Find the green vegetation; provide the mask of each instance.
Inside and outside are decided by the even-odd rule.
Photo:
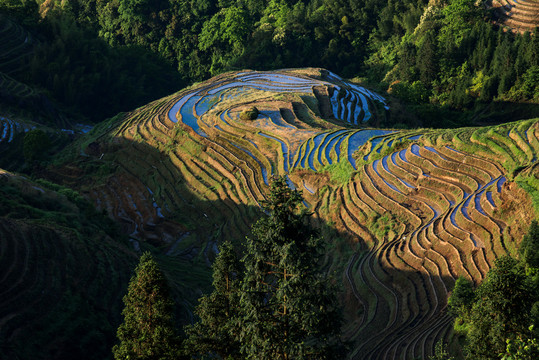
[[[539,180],[534,176],[528,176],[520,174],[515,180],[519,185],[521,187],[529,194],[532,199],[534,208],[537,213],[539,213]]]
[[[184,84],[174,69],[157,55],[134,44],[128,47],[114,48],[110,46],[102,39],[98,38],[94,27],[82,22],[78,21],[72,7],[74,1],[64,2],[60,5],[48,1],[39,8],[35,1],[4,0],[0,2],[0,13],[6,13],[22,22],[35,37],[29,36],[21,39],[21,43],[31,45],[25,56],[18,61],[19,71],[9,73],[14,79],[32,88],[39,96],[24,97],[24,108],[32,110],[32,114],[48,125],[66,126],[60,123],[67,116],[99,122],[121,111],[125,111],[148,102],[160,96],[165,96],[176,90]],[[16,104],[11,96],[0,97],[0,102],[8,104]],[[2,67],[2,59],[0,59],[0,72],[6,71]],[[0,22],[11,21],[0,16]]]
[[[289,188],[284,177],[274,179],[265,207],[270,213],[269,217],[262,218],[252,228],[253,237],[247,237],[246,254],[243,260],[245,268],[240,302],[241,312],[241,329],[240,338],[242,353],[249,358],[280,359],[294,358],[315,359],[328,359],[338,357],[344,350],[339,338],[341,318],[335,298],[336,289],[329,286],[327,280],[318,271],[317,265],[322,252],[321,241],[305,222],[305,214],[296,215],[295,210],[301,202],[301,194]]]
[[[539,42],[531,33],[515,34],[493,26],[490,22],[497,14],[482,9],[474,0],[437,1],[417,0],[394,1],[366,0],[351,2],[339,0],[203,1],[172,0],[142,1],[117,0],[110,2],[73,0],[68,2],[3,0],[0,4],[0,10],[21,22],[39,36],[39,42],[26,62],[27,69],[15,78],[36,88],[45,88],[55,101],[62,103],[65,110],[98,121],[172,92],[183,85],[231,70],[243,68],[268,69],[311,66],[322,67],[351,78],[359,76],[382,91],[387,90],[405,103],[404,111],[391,114],[384,122],[384,126],[457,127],[479,120],[504,121],[508,113],[521,118],[539,115],[537,85]],[[525,102],[513,109],[506,103]]]
[[[35,182],[23,177],[0,170],[0,243],[3,249],[0,255],[0,271],[3,275],[0,281],[0,317],[4,320],[0,333],[0,358],[5,359],[28,359],[74,358],[81,359],[110,358],[110,350],[114,342],[114,329],[118,326],[121,307],[121,295],[117,291],[127,285],[128,275],[134,265],[135,257],[126,244],[116,223],[96,210],[93,205],[72,190],[43,181]]]
[[[0,358],[108,358],[113,342],[110,337],[120,321],[119,301],[138,253],[151,250],[169,280],[180,325],[188,324],[197,297],[208,290],[213,261],[214,291],[202,297],[195,311],[198,322],[186,329],[185,355],[203,358],[305,358],[344,357],[340,336],[351,340],[350,357],[444,358],[459,353],[446,304],[448,289],[455,287],[448,306],[459,316],[456,332],[466,334],[468,357],[532,358],[537,346],[537,299],[536,228],[522,241],[520,262],[503,256],[516,251],[526,225],[539,209],[537,120],[507,122],[539,115],[539,33],[517,34],[493,24],[493,14],[471,0],[222,0],[218,1],[168,0],[0,0],[0,117],[12,119],[1,124],[0,167],[25,173],[28,179],[0,172]],[[349,91],[338,92],[332,103],[333,85],[311,86],[312,93],[288,88],[286,73],[345,86],[318,66],[357,81],[385,96],[390,110],[370,98],[367,103],[373,126],[416,130],[380,137],[355,153],[357,171],[349,164],[345,134],[330,144],[342,147],[341,161],[313,172],[308,161],[318,170],[337,155],[323,139],[314,150],[316,132],[329,134],[362,126],[332,119],[333,106],[349,119],[367,112]],[[200,99],[248,68],[258,70],[307,66],[314,68],[274,72],[282,86],[281,94],[238,87],[209,99]],[[168,111],[185,95],[196,95],[198,109],[212,109],[197,119],[201,134],[169,119]],[[266,179],[271,175],[284,175],[299,188],[307,189],[303,200],[280,179],[271,194]],[[98,124],[87,136],[64,130],[88,120]],[[239,264],[228,241],[236,244],[245,237],[246,256]],[[336,298],[346,307],[347,321],[341,329],[339,320]],[[257,119],[259,109],[281,118],[237,122],[238,108],[241,121]],[[319,268],[344,274],[329,280],[318,273]],[[211,74],[217,77],[172,95],[186,84],[207,79]],[[309,217],[295,210],[300,201],[316,215]],[[313,228],[329,234],[325,249]],[[507,311],[506,290],[515,290],[511,306]],[[269,215],[250,227],[262,215],[261,205],[267,204]],[[123,326],[120,337],[127,341],[135,339]],[[260,77],[256,81],[262,88],[271,82]],[[344,291],[333,295],[342,280]],[[494,327],[486,319],[495,314]],[[295,138],[297,128],[306,132]]]
[[[375,29],[369,41],[372,48],[378,50],[372,53],[368,61],[372,80],[377,79],[395,89],[396,95],[411,103],[422,104],[431,103],[441,107],[436,112],[441,115],[452,117],[444,108],[472,110],[477,118],[481,117],[492,101],[536,101],[535,85],[530,82],[535,73],[533,69],[537,66],[538,40],[530,34],[515,34],[497,29],[484,19],[489,17],[471,0],[454,0],[432,3],[426,8],[413,1],[391,2],[380,14],[379,27]],[[440,126],[431,118],[423,117],[423,125],[430,127]],[[501,113],[492,120],[502,121],[503,107]],[[393,16],[398,11],[404,12],[398,17]],[[467,118],[461,116],[460,124]],[[414,107],[414,111],[419,110],[420,114],[424,111]],[[524,82],[528,84],[522,92]],[[420,106],[427,110],[429,106]],[[523,115],[529,118],[532,114]]]
[[[538,141],[535,133],[536,121],[529,120],[485,128],[408,131],[381,137],[364,148],[379,162],[363,161],[355,172],[341,151],[341,156],[347,177],[332,187],[332,173],[297,169],[287,174],[297,187],[305,186],[307,204],[318,216],[303,220],[318,228],[330,227],[336,232],[326,240],[332,242],[315,262],[323,263],[324,268],[346,273],[345,288],[350,297],[345,298],[352,318],[343,331],[353,344],[352,354],[364,352],[380,353],[389,347],[402,344],[391,333],[402,331],[407,336],[425,339],[410,346],[406,356],[414,352],[430,356],[441,338],[445,347],[451,340],[450,318],[443,311],[447,292],[459,275],[478,283],[498,257],[515,248],[514,233],[518,233],[521,219],[531,215],[528,197],[513,184],[501,187],[502,176],[532,174]],[[171,281],[182,323],[190,322],[188,309],[193,307],[195,298],[208,289],[208,265],[213,261],[215,245],[227,239],[236,242],[247,234],[251,225],[261,212],[255,204],[270,196],[262,181],[260,158],[269,174],[271,163],[282,165],[285,149],[277,138],[291,148],[287,133],[264,139],[250,121],[243,123],[226,118],[227,124],[219,116],[202,118],[201,127],[208,130],[208,138],[202,139],[181,124],[174,126],[166,118],[169,108],[187,93],[180,92],[103,123],[62,155],[65,162],[59,161],[48,169],[54,175],[75,185],[79,192],[61,191],[76,203],[81,194],[89,195],[100,209],[119,221],[135,246],[154,253]],[[201,320],[188,331],[187,347],[194,356],[206,356],[213,351],[238,357],[254,353],[252,342],[261,341],[243,327],[210,303],[226,304],[245,296],[242,280],[239,292],[233,296],[222,289],[203,298],[196,312]],[[308,292],[299,284],[288,284],[274,272],[285,273],[270,264],[258,264],[268,276],[264,283],[282,283],[288,300],[292,295],[285,289],[298,287],[297,293]],[[260,316],[284,329],[287,325],[283,318],[263,309]],[[292,157],[316,160],[327,148],[317,151],[304,149]],[[430,314],[434,328],[416,319],[416,314]],[[240,337],[219,342],[225,328]],[[303,344],[263,351],[295,352]],[[297,264],[292,261],[286,264],[286,273],[295,275]],[[356,257],[353,249],[361,249],[366,256]],[[320,343],[309,337],[305,347]],[[283,307],[276,292],[275,308]],[[217,122],[223,127],[222,131],[211,130]],[[297,118],[290,117],[295,125],[304,126]],[[336,131],[319,130],[324,137]],[[273,253],[286,253],[287,249],[275,248]],[[277,337],[272,329],[262,328],[271,336]],[[346,147],[347,139],[342,135],[341,149]],[[283,169],[274,166],[272,171],[283,174]],[[368,338],[369,334],[383,334],[375,339]],[[428,329],[429,335],[423,336],[420,329]],[[228,80],[225,75],[219,78],[225,85]],[[296,304],[287,304],[286,309],[291,311]],[[270,238],[267,242],[279,243],[279,239]],[[397,283],[402,284],[402,291],[395,288]],[[210,92],[210,82],[203,85]],[[467,198],[467,212],[462,211]],[[516,202],[521,213],[514,211]],[[242,302],[237,307],[242,315]]]
[[[87,200],[71,189],[40,179],[34,183],[21,177],[13,175],[6,175],[2,172],[0,176],[0,216],[12,219],[17,219],[45,225],[49,224],[60,229],[64,228],[82,238],[92,238],[98,228],[98,233],[105,233],[118,240],[121,236],[115,223],[101,213]]]
[[[451,296],[448,301],[448,305],[453,313],[457,314],[465,311],[467,307],[471,306],[475,298],[473,287],[472,283],[464,278],[460,276],[455,283],[454,287],[452,291]]]
[[[343,184],[347,183],[355,172],[354,168],[352,166],[346,157],[342,156],[339,162],[334,162],[333,164],[324,166],[321,171],[327,171],[334,182],[338,184]]]
[[[455,360],[455,358],[451,356],[450,355],[442,341],[441,341],[436,344],[434,356],[430,357],[429,360]]]
[[[200,356],[216,354],[225,359],[241,359],[239,335],[241,325],[238,320],[240,291],[243,274],[243,270],[231,242],[225,241],[219,248],[219,253],[212,266],[213,270],[213,292],[208,295],[203,295],[199,300],[199,304],[194,312],[200,320],[193,325],[186,327],[187,339],[184,345],[185,351],[192,356]]]
[[[254,120],[258,117],[259,113],[259,110],[255,107],[254,106],[250,108],[241,112],[240,115],[240,119],[245,120]]]
[[[497,258],[495,266],[489,271],[485,280],[474,291],[470,282],[460,277],[456,283],[448,303],[452,312],[457,315],[455,329],[465,336],[466,343],[465,347],[467,358],[474,359],[535,359],[539,354],[539,347],[537,343],[538,334],[535,329],[539,323],[539,303],[537,258],[539,253],[537,245],[539,241],[539,226],[537,221],[533,221],[527,234],[524,238],[520,250],[522,255],[520,262],[508,256]]]
[[[24,136],[23,149],[23,153],[26,161],[30,162],[34,160],[41,159],[45,157],[46,153],[50,146],[50,140],[47,134],[43,131],[38,129],[30,131]]]
[[[125,307],[122,312],[124,319],[123,323],[119,326],[117,334],[120,343],[112,348],[115,360],[140,359],[166,359],[170,360],[179,358],[178,347],[179,338],[177,337],[173,318],[174,306],[166,280],[150,253],[146,252],[141,257],[134,275],[129,284],[127,295],[123,299]]]
[[[318,268],[322,253],[321,240],[306,223],[306,213],[296,214],[296,209],[301,201],[300,193],[289,188],[284,177],[274,179],[265,207],[270,215],[259,220],[252,228],[252,237],[247,238],[242,270],[230,243],[224,243],[213,267],[214,291],[209,295],[202,297],[196,311],[201,321],[186,329],[189,336],[185,350],[193,355],[205,355],[218,354],[221,358],[286,359],[332,359],[344,355],[344,348],[339,338],[341,317],[335,297],[336,289],[327,283],[327,279],[319,273]]]
[[[274,179],[268,201],[264,204],[270,213],[253,225],[253,238],[247,238],[244,257],[240,264],[231,242],[224,242],[213,265],[213,293],[201,297],[195,312],[199,319],[195,324],[185,327],[187,338],[183,345],[183,353],[196,358],[212,358],[216,355],[228,359],[252,358],[261,359],[291,358],[304,359],[331,359],[344,356],[345,350],[340,338],[341,313],[335,296],[337,287],[327,284],[327,277],[318,272],[323,251],[321,241],[307,223],[305,213],[297,214],[296,210],[301,200],[301,195],[287,186],[285,177]],[[180,347],[173,323],[173,304],[170,298],[167,282],[150,253],[146,252],[142,256],[128,287],[128,293],[124,298],[125,307],[123,311],[124,321],[117,330],[120,344],[113,347],[114,359],[168,359],[179,358]]]

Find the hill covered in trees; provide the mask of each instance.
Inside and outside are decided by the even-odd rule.
[[[249,68],[259,70],[310,66],[326,68],[347,78],[358,77],[373,84],[379,91],[388,91],[409,104],[409,110],[394,122],[407,126],[456,127],[475,122],[497,122],[537,116],[537,73],[539,46],[531,25],[528,32],[514,33],[499,25],[499,7],[495,4],[466,0],[438,1],[416,0],[397,1],[363,0],[353,2],[340,0],[202,1],[173,0],[147,1],[34,1],[4,0],[0,5],[4,12],[21,23],[31,36],[20,38],[25,44],[24,71],[20,70],[14,80],[42,90],[67,111],[98,121],[170,93],[194,81],[201,81],[224,71]],[[521,1],[519,6],[508,4],[514,10],[533,6]],[[438,115],[443,115],[444,123],[431,122]]]

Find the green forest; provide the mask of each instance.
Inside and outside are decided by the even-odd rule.
[[[262,70],[301,67],[323,67],[348,78],[357,78],[402,100],[411,111],[385,125],[440,127],[461,126],[476,121],[505,121],[508,114],[528,118],[538,114],[536,104],[539,98],[539,39],[531,33],[514,34],[492,24],[493,15],[473,0],[435,1],[417,0],[320,0],[306,1],[284,0],[221,0],[217,1],[171,0],[55,1],[1,0],[0,10],[20,20],[39,40],[36,51],[26,59],[28,68],[16,79],[43,89],[66,109],[95,122],[140,105],[193,83],[226,71],[238,69]],[[445,121],[433,123],[430,119],[437,113],[445,114]],[[514,104],[509,111],[507,104]]]

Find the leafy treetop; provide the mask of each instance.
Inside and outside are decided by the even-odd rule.
[[[128,287],[128,293],[123,299],[125,306],[123,311],[124,321],[117,330],[117,335],[120,343],[113,348],[113,353],[116,360],[138,359],[143,360],[151,360],[178,359],[180,347],[174,323],[173,314],[174,303],[171,299],[166,279],[150,253],[146,252],[142,256]]]

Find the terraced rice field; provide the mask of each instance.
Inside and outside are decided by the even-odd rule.
[[[125,246],[113,240],[97,228],[88,229],[91,235],[78,233],[69,225],[80,220],[77,216],[81,210],[63,196],[23,177],[0,170],[0,297],[0,359],[32,358],[37,354],[50,359],[107,357],[114,342],[114,329],[120,321],[121,300],[132,270],[136,262],[136,255]]]
[[[134,240],[159,243],[164,252],[190,260],[210,260],[216,244],[224,238],[241,239],[249,232],[249,227],[261,214],[260,203],[265,197],[271,175],[287,175],[290,186],[302,190],[306,205],[314,213],[313,222],[323,228],[329,225],[338,231],[340,239],[327,239],[336,250],[328,253],[325,266],[343,273],[346,319],[345,336],[353,342],[352,359],[396,359],[425,358],[433,354],[436,342],[453,340],[452,321],[446,310],[448,293],[459,276],[464,276],[477,284],[483,279],[497,257],[514,250],[534,214],[530,197],[516,184],[519,174],[533,172],[539,149],[537,121],[523,121],[495,127],[477,129],[397,131],[360,127],[375,121],[389,106],[382,97],[324,70],[308,69],[270,72],[247,71],[225,74],[119,117],[91,132],[81,149],[87,162],[115,167],[105,183],[85,191],[97,206],[123,222]],[[255,105],[261,113],[256,120],[241,120],[240,113]]]
[[[34,41],[32,35],[19,25],[8,18],[8,17],[0,13],[0,73],[4,73],[11,76],[16,75],[25,69],[25,60],[33,52]]]
[[[108,145],[101,144],[107,136],[129,143],[129,149],[114,159],[126,171],[124,175],[90,191],[88,195],[95,201],[99,209],[103,209],[125,224],[126,231],[137,239],[158,238],[172,248],[183,237],[182,228],[186,232],[199,217],[209,223],[224,223],[216,233],[242,237],[248,230],[251,222],[260,215],[260,205],[272,175],[286,174],[296,168],[318,169],[340,159],[341,152],[351,159],[351,153],[361,145],[361,141],[348,141],[358,138],[357,133],[366,134],[368,130],[343,129],[349,122],[375,122],[376,110],[358,112],[358,118],[348,114],[340,120],[339,107],[331,108],[329,93],[358,94],[350,97],[352,105],[346,107],[366,109],[375,102],[384,101],[381,97],[365,89],[341,80],[336,85],[322,78],[319,72],[315,78],[306,73],[286,71],[269,73],[251,71],[224,75],[191,89],[158,101],[125,116],[122,126],[96,139],[86,151],[107,160],[110,153]],[[180,224],[171,231],[150,235],[156,228],[155,224],[174,215]],[[254,102],[261,113],[256,120],[248,122],[240,120],[240,112]],[[309,161],[299,164],[310,142],[318,144],[309,149]],[[325,112],[333,118],[333,123],[325,121],[319,116]],[[199,251],[184,243],[192,256]],[[330,141],[335,132],[339,133],[339,141]],[[327,143],[317,141],[326,133]],[[323,107],[318,103],[317,96],[325,102]],[[216,238],[207,249],[215,247]],[[368,141],[368,136],[362,136],[363,142]],[[323,124],[326,130],[321,130],[318,124]],[[369,120],[365,119],[364,112],[369,114]]]
[[[513,31],[523,33],[527,31],[532,33],[538,25],[539,27],[539,1],[533,0],[492,0],[492,7],[495,9],[496,13],[499,17],[499,22]]]
[[[348,265],[357,275],[349,274],[348,280],[354,289],[370,289],[370,298],[376,298],[376,305],[367,312],[379,314],[366,319],[349,329],[351,338],[357,334],[374,334],[359,341],[355,350],[356,358],[414,358],[429,355],[438,340],[450,340],[452,323],[446,312],[447,294],[458,276],[463,276],[477,283],[483,279],[496,258],[515,248],[519,224],[514,218],[526,218],[525,211],[533,212],[524,201],[521,205],[528,210],[519,209],[517,198],[526,198],[521,189],[507,179],[509,170],[534,164],[537,151],[536,122],[514,124],[504,128],[457,132],[449,136],[435,132],[423,134],[422,140],[364,165],[348,184],[333,190],[342,206],[336,224],[353,232],[363,239],[370,250],[363,258],[356,256]]]
[[[8,144],[12,142],[14,138],[14,136],[18,133],[26,132],[32,129],[33,127],[29,125],[25,124],[0,116],[0,146],[4,144]]]
[[[11,96],[17,98],[23,98],[28,97],[35,94],[34,89],[12,78],[5,74],[0,72],[0,94],[4,94],[6,96]]]
[[[13,137],[16,132],[16,123],[15,123],[8,119],[3,117],[0,117],[0,131],[1,129],[0,143],[6,142],[9,143],[13,141]]]

